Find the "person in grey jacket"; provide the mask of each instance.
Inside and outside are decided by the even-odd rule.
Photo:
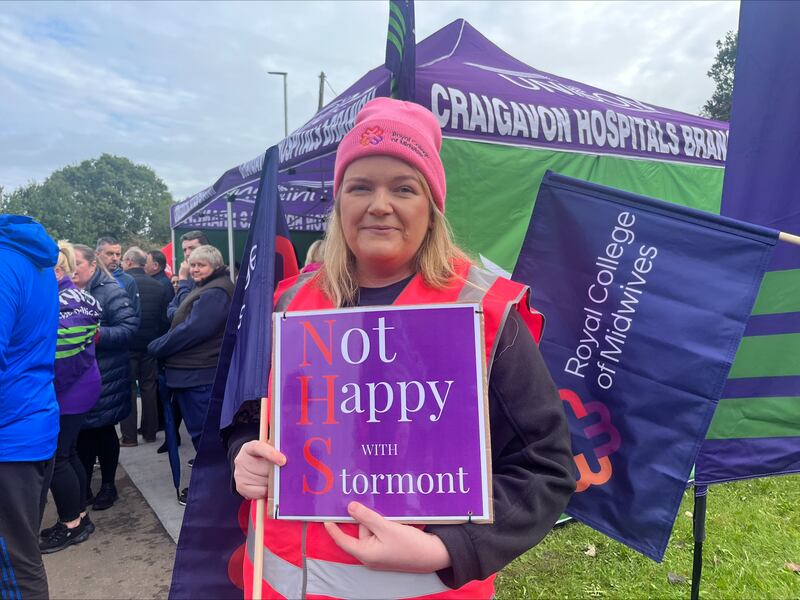
[[[78,452],[87,474],[91,473],[96,457],[101,465],[102,483],[99,493],[94,498],[91,488],[91,477],[87,477],[87,504],[93,500],[92,509],[103,510],[111,507],[117,498],[117,492],[114,482],[120,448],[115,425],[129,414],[131,407],[130,401],[129,344],[139,325],[139,316],[126,292],[98,261],[94,251],[86,245],[75,245],[76,259],[75,284],[99,301],[103,309],[98,335],[96,354],[102,380],[101,398],[87,416],[78,440]]]

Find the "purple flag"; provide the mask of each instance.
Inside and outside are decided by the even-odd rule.
[[[706,440],[697,461],[696,483],[708,484],[755,477],[800,472],[800,288],[800,247],[779,241],[757,301]],[[721,214],[800,235],[800,145],[800,118],[797,111],[800,100],[800,38],[797,27],[800,22],[800,2],[745,2],[741,5],[738,48],[731,125],[731,137],[722,198]]]

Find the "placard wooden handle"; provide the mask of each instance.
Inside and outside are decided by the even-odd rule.
[[[265,498],[258,498],[256,502],[255,533],[254,546],[253,569],[252,596],[253,600],[261,600],[262,596],[263,568],[264,534],[264,526]],[[260,407],[259,441],[263,442],[267,442],[268,418],[268,399],[262,397]]]

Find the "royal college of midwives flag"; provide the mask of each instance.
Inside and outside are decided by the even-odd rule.
[[[694,460],[708,428],[737,349],[777,237],[776,231],[550,173],[543,180],[513,279],[532,286],[532,303],[547,319],[540,348],[563,399],[570,423],[578,486],[566,513],[656,560],[662,559]]]
[[[190,482],[190,492],[176,553],[170,598],[242,598],[242,559],[245,549],[246,503],[230,490],[231,473],[219,431],[230,425],[238,409],[245,401],[258,401],[267,394],[272,339],[271,322],[273,292],[276,282],[297,273],[296,257],[288,238],[288,229],[278,201],[277,180],[278,152],[273,146],[266,153],[255,209],[229,315],[210,405]]]

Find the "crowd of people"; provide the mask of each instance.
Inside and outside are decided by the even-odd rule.
[[[145,251],[135,245],[124,250],[118,239],[103,236],[92,246],[52,240],[42,226],[28,217],[0,214],[0,255],[12,268],[12,282],[0,292],[0,482],[2,537],[15,577],[15,585],[23,597],[47,597],[47,583],[41,556],[87,540],[95,530],[89,511],[109,510],[119,498],[115,482],[121,448],[157,442],[157,432],[165,430],[164,407],[172,411],[176,425],[183,421],[196,449],[208,405],[219,351],[234,287],[221,254],[200,231],[187,232],[181,239],[184,260],[173,279],[166,275],[167,257],[159,250]],[[40,530],[48,489],[52,494],[59,520]],[[99,464],[101,487],[92,489],[92,473]],[[153,451],[166,452],[166,441]],[[185,505],[185,488],[178,500]]]
[[[379,97],[366,104],[337,150],[334,178],[334,201],[323,244],[312,247],[303,273],[280,283],[275,293],[275,310],[304,310],[463,301],[480,302],[484,314],[492,470],[493,524],[435,524],[421,528],[386,519],[363,503],[350,502],[347,507],[351,522],[343,524],[260,519],[255,501],[250,506],[247,548],[263,544],[263,580],[253,583],[253,552],[242,555],[245,598],[260,590],[262,597],[350,597],[353,593],[381,596],[388,591],[396,597],[493,598],[495,573],[547,535],[576,487],[564,407],[535,341],[541,333],[542,317],[528,306],[529,289],[480,269],[452,240],[445,216],[446,178],[440,155],[442,134],[434,114],[415,104]],[[11,265],[11,281],[0,287],[0,521],[4,524],[0,559],[11,565],[23,597],[48,597],[41,552],[54,552],[86,539],[95,528],[86,509],[107,510],[118,499],[114,481],[121,447],[154,442],[161,424],[159,405],[184,424],[197,450],[209,400],[234,287],[221,255],[198,230],[181,237],[184,259],[173,286],[164,273],[165,255],[131,246],[124,252],[116,239],[101,237],[94,247],[53,242],[39,224],[26,217],[0,214],[0,260]],[[265,498],[273,468],[284,466],[289,458],[259,438],[258,406],[245,402],[223,434],[236,492],[248,500]],[[59,521],[39,531],[48,488],[52,488]],[[90,483],[95,461],[100,465],[101,485],[95,495]],[[135,405],[141,395],[141,427]],[[254,534],[263,526],[263,542]]]

